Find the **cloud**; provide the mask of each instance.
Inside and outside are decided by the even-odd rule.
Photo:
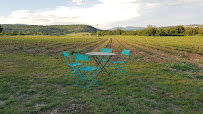
[[[199,5],[203,5],[203,0],[137,0],[137,3],[142,4],[156,4],[168,6],[192,6]]]
[[[6,24],[17,23],[25,22],[27,20],[29,16],[30,15],[29,10],[16,10],[18,11],[14,11],[10,14],[12,15],[6,16],[4,16],[0,17],[0,22],[2,22]]]
[[[111,23],[113,23],[121,21],[126,21],[133,18],[137,17],[141,14],[138,13],[139,7],[140,6],[131,2],[135,2],[135,0],[99,0],[100,4],[95,4],[90,7],[86,7],[72,6],[60,6],[50,10],[40,10],[36,11],[22,10],[12,11],[11,15],[5,16],[1,16],[0,18],[0,22],[3,24],[38,24],[43,25],[64,24],[88,24],[94,26],[98,24],[101,29],[105,29],[110,27]],[[79,5],[80,4],[81,5],[88,2],[88,0],[74,0],[71,2],[74,2]]]
[[[72,2],[78,5],[88,4],[92,3],[87,0],[72,0]]]
[[[40,9],[36,10],[20,10],[12,11],[11,15],[4,16],[0,16],[0,24],[28,24],[43,25],[66,24],[86,24],[94,26],[98,24],[100,29],[107,29],[112,27],[123,26],[142,26],[151,25],[160,26],[164,25],[185,24],[202,23],[201,19],[203,18],[199,11],[203,10],[203,0],[97,0],[99,1],[94,0],[90,1],[86,0],[72,0],[72,2],[66,6],[59,6],[52,9],[43,9],[45,10]]]
[[[136,3],[137,5],[138,3],[140,8],[141,7],[139,11],[140,16],[136,18],[133,20],[129,20],[128,23],[130,23],[135,26],[145,26],[149,25],[162,26],[183,25],[192,24],[202,24],[202,20],[201,20],[203,17],[200,13],[203,9],[202,4],[203,6],[203,0],[137,0]]]

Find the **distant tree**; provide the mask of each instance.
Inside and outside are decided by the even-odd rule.
[[[156,36],[167,36],[167,35],[162,27],[160,28],[158,28],[156,32]]]
[[[188,36],[192,36],[193,34],[193,28],[189,27],[187,27],[186,29],[185,27],[185,31],[184,34]]]
[[[179,34],[183,34],[185,31],[185,27],[184,29],[183,25],[179,26],[176,27],[178,35]]]
[[[155,36],[156,32],[157,31],[155,26],[149,25],[148,24],[146,31],[145,30],[145,35],[150,36]]]
[[[165,31],[166,35],[169,36],[177,35],[178,33],[176,28],[174,27],[169,27],[171,28],[167,28]]]
[[[197,35],[199,30],[198,26],[197,28],[196,26],[193,30],[193,35]]]
[[[202,36],[203,36],[203,28],[199,28],[198,34]]]
[[[0,34],[3,30],[3,29],[0,24]]]
[[[170,35],[177,35],[178,33],[177,29],[175,28],[171,28],[170,33]]]
[[[130,31],[126,31],[122,34],[125,35],[137,35],[138,33],[138,31],[136,30],[132,30]]]
[[[123,31],[121,28],[118,28],[114,31],[116,31],[116,35],[121,35]]]
[[[43,33],[41,32],[37,32],[37,35],[43,35]]]
[[[9,35],[18,35],[17,31],[13,30],[9,33],[7,34]]]

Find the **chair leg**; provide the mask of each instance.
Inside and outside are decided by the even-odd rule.
[[[75,70],[73,72],[73,76],[71,80],[69,81],[72,81],[74,79],[78,72]]]
[[[78,82],[79,83],[81,78],[80,77],[76,84],[76,86],[78,86]]]
[[[96,82],[96,85],[100,86],[99,85],[97,81],[95,76],[97,76],[92,72],[93,77],[92,81],[91,81],[89,86],[88,89],[89,89],[95,79]]]
[[[92,83],[94,80],[94,78],[93,78],[88,88],[89,89],[92,84]]]
[[[122,72],[122,71],[121,69],[117,77],[119,77],[119,76]]]
[[[119,67],[117,66],[119,66],[118,62],[116,66],[114,63],[115,68],[113,72],[112,71],[112,75],[116,69],[120,72],[121,71]]]
[[[97,69],[95,74],[93,71],[92,71],[89,76],[86,72],[85,70],[83,73],[79,70],[79,72],[78,72],[80,76],[79,80],[77,81],[76,86],[82,87],[88,89],[89,89],[92,84],[95,84],[99,86],[99,84],[96,79],[96,74],[97,74],[99,69]],[[79,83],[82,79],[86,82],[84,83],[90,83],[89,86],[85,87],[86,86],[80,86]],[[89,78],[92,74],[93,77],[91,81]],[[89,81],[84,80],[87,78],[88,78],[88,79]],[[95,79],[96,83],[93,83]],[[88,77],[85,77],[83,76],[85,75]]]
[[[112,73],[112,76],[114,72],[117,68],[118,69],[116,65],[114,63],[112,64],[116,67],[115,68]]]
[[[85,82],[86,83],[87,83],[84,77],[82,76],[81,75],[78,81],[77,80],[76,86],[77,86],[81,87],[86,88],[86,87],[78,85],[78,84],[82,78]]]
[[[63,78],[65,78],[72,72],[73,74],[73,70],[70,66],[68,67],[72,70]]]
[[[76,86],[86,88],[88,87],[78,85],[79,81],[80,82],[80,78],[76,84]],[[84,80],[85,80],[85,79],[84,78]]]
[[[75,75],[75,73],[73,77],[72,77],[70,81],[72,81],[74,79]]]
[[[85,71],[86,76],[88,79],[89,80],[90,80],[89,77]]]
[[[119,65],[120,64],[117,64],[119,72],[119,74],[117,76],[118,78],[119,76],[122,72],[122,70]]]
[[[64,77],[65,79],[71,72],[71,71]]]
[[[96,85],[100,86],[99,85],[99,84],[96,79],[97,70],[95,75],[95,73],[92,73],[93,77],[94,76],[96,83]]]
[[[123,70],[125,69],[123,69],[125,65],[123,67],[119,67],[121,66],[117,63],[117,65],[113,64],[115,67],[115,68],[112,73],[113,74],[116,69],[119,70],[119,74],[116,76],[119,77],[119,76],[123,71],[127,76],[128,74]]]
[[[120,67],[121,71],[122,71],[128,75],[124,70],[124,68],[123,70],[124,66],[122,67],[121,67],[118,65]]]
[[[119,76],[122,72],[122,70],[125,74],[126,73],[127,76],[128,74],[122,69],[121,69],[117,77],[119,77]]]
[[[70,67],[70,66],[68,67],[72,70],[63,78],[65,78],[71,73],[73,73],[73,76],[70,81],[72,81],[78,73],[78,72],[75,67]]]
[[[85,83],[87,83],[84,76],[85,71],[83,72],[81,77],[84,79]]]

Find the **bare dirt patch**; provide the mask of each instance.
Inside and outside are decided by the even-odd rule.
[[[111,37],[109,42],[110,43],[108,43],[106,48],[112,48],[112,39]]]
[[[115,52],[117,55],[112,57],[111,61],[112,60],[115,61],[119,60],[120,56],[122,52],[122,50],[120,50],[120,49],[116,43],[115,40],[115,38],[112,38],[112,41],[111,46],[114,54]]]
[[[67,113],[67,112],[71,113],[86,114],[90,113],[90,110],[88,108],[88,104],[84,103],[76,103],[78,102],[82,99],[74,99],[66,101],[68,102],[66,106],[62,109],[60,109],[56,112],[59,113]]]

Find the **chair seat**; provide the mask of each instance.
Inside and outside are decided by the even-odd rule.
[[[88,66],[80,68],[80,70],[91,71],[98,69],[97,67],[91,67]]]
[[[81,65],[84,65],[82,64],[77,62],[75,63],[68,64],[68,65],[73,67]]]
[[[126,62],[118,61],[110,61],[113,63],[119,64],[120,63],[124,63]]]

